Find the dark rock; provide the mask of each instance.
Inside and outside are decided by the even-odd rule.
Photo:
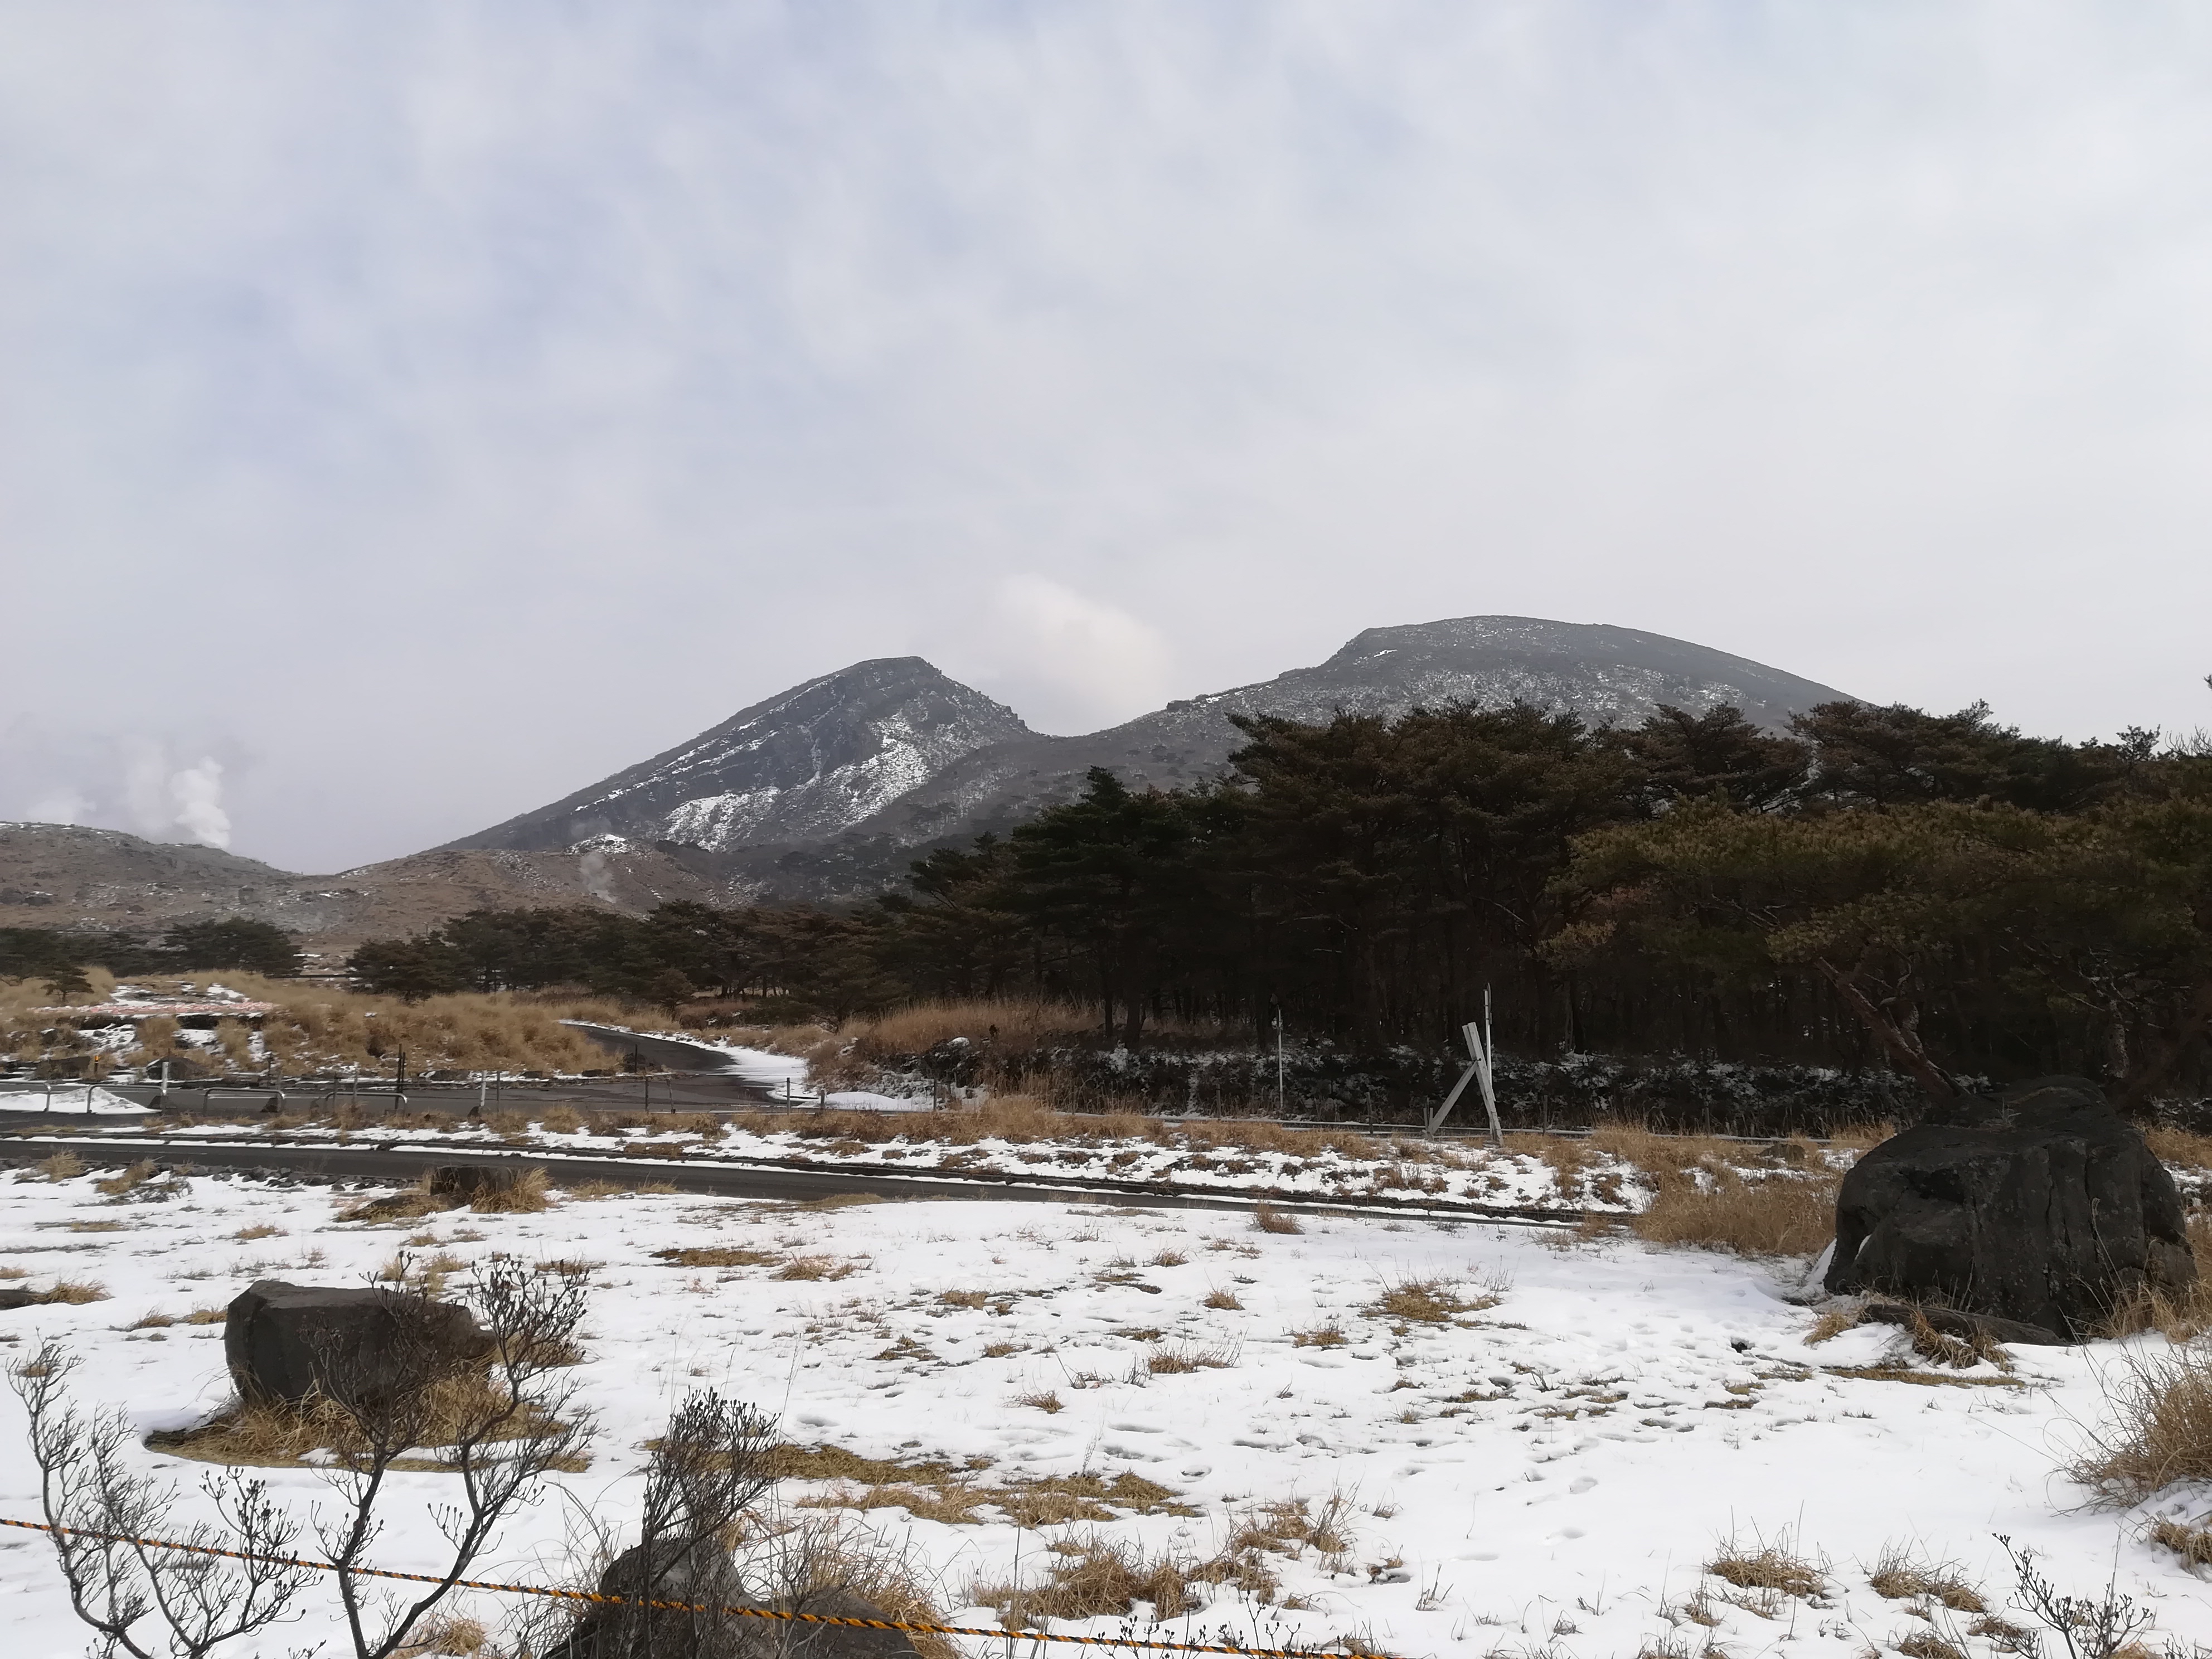
[[[44,1297],[23,1287],[0,1287],[0,1310],[10,1310],[43,1304]]]
[[[1867,1303],[1861,1311],[1867,1321],[1909,1328],[1917,1316],[1941,1334],[1972,1340],[1978,1339],[1996,1343],[2034,1346],[2068,1346],[2068,1339],[2045,1327],[1990,1316],[1969,1313],[1938,1305],[1925,1306],[1875,1300]]]
[[[697,1612],[634,1606],[594,1608],[544,1659],[921,1659],[908,1633],[749,1615],[742,1608],[771,1606],[745,1595],[733,1561],[721,1551],[684,1553],[652,1571],[641,1545],[624,1551],[601,1576],[599,1594],[691,1604]],[[891,1617],[882,1607],[848,1590],[822,1590],[774,1607],[827,1618],[885,1620]]]
[[[465,1204],[489,1194],[513,1191],[520,1185],[524,1172],[519,1168],[463,1164],[434,1166],[429,1172],[429,1190],[433,1195],[453,1198]]]
[[[1966,1098],[1931,1109],[1929,1119],[1872,1149],[1844,1178],[1838,1194],[1836,1243],[1824,1284],[1831,1292],[1874,1291],[2015,1322],[2078,1341],[2119,1305],[2146,1288],[2172,1293],[2197,1279],[2179,1191],[2136,1128],[2114,1113],[2094,1083],[2060,1076],[2020,1085],[1996,1101]]]
[[[466,1308],[400,1291],[374,1288],[310,1287],[264,1279],[234,1297],[226,1311],[225,1357],[242,1396],[298,1403],[313,1389],[343,1401],[368,1403],[409,1393],[480,1360],[491,1344]]]

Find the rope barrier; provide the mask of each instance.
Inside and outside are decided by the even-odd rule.
[[[1184,1643],[1121,1636],[1098,1637],[872,1620],[753,1607],[720,1606],[484,1581],[357,1566],[348,1568],[329,1562],[227,1550],[210,1546],[130,1536],[0,1517],[0,1526],[185,1553],[386,1579],[531,1595],[593,1604],[639,1607],[659,1611],[706,1613],[854,1628],[974,1637],[1182,1653],[1243,1656],[1245,1659],[1322,1659],[1316,1650],[1261,1650],[1233,1645]],[[1330,1652],[1326,1659],[1390,1659],[1390,1656]]]

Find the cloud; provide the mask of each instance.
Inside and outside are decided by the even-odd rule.
[[[1022,574],[1002,580],[994,598],[1000,629],[992,635],[1002,665],[995,676],[1006,693],[1018,699],[1038,729],[1081,731],[1114,724],[1158,706],[1168,696],[1170,650],[1161,631],[1118,608],[1042,576]]]
[[[1848,689],[2075,733],[2203,723],[2212,409],[2210,16],[2184,6],[1621,7],[1609,0],[837,9],[770,3],[199,5],[0,9],[0,93],[14,164],[0,172],[0,500],[15,627],[0,663],[0,708],[68,713],[112,761],[118,733],[172,733],[141,804],[178,833],[171,778],[213,754],[241,845],[293,867],[341,868],[448,839],[570,792],[790,684],[860,658],[915,652],[981,678],[1041,725],[1076,727],[1319,659],[1362,627],[1494,611],[1611,622],[1691,637]],[[33,793],[69,787],[125,815],[120,781],[64,769]],[[133,628],[88,664],[87,629],[127,616]]]

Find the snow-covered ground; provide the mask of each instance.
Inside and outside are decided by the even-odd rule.
[[[1266,1604],[1224,1589],[1205,1613],[1136,1633],[1270,1645],[1343,1639],[1372,1652],[1583,1656],[1702,1650],[1857,1657],[1933,1628],[1975,1656],[1993,1650],[1968,1618],[1931,1607],[1936,1626],[1869,1587],[1886,1548],[1954,1563],[2002,1610],[2013,1581],[1995,1534],[2035,1547],[2061,1589],[2098,1595],[2110,1578],[2156,1610],[2159,1638],[2212,1643],[2206,1587],[2137,1536],[2143,1516],[2095,1508],[2061,1470],[2120,1347],[2020,1351],[2018,1372],[1921,1373],[1910,1382],[1842,1375],[1879,1360],[1893,1333],[1863,1328],[1808,1347],[1814,1313],[1783,1298],[1802,1268],[1483,1225],[1309,1216],[1299,1235],[1255,1231],[1242,1215],[988,1202],[886,1203],[827,1211],[664,1194],[565,1202],[543,1215],[446,1214],[392,1228],[338,1224],[331,1191],[201,1176],[164,1202],[104,1198],[88,1176],[51,1182],[27,1175],[0,1185],[0,1266],[104,1282],[109,1300],[0,1312],[0,1355],[20,1357],[52,1333],[83,1353],[82,1395],[125,1407],[143,1431],[188,1424],[226,1398],[219,1325],[131,1329],[142,1317],[222,1304],[258,1276],[358,1284],[411,1235],[468,1264],[497,1253],[594,1263],[582,1396],[600,1419],[590,1470],[559,1479],[584,1511],[621,1523],[637,1511],[641,1449],[686,1389],[711,1384],[779,1415],[788,1439],[877,1458],[974,1466],[980,1488],[1045,1476],[1132,1472],[1172,1491],[1177,1509],[1024,1534],[988,1504],[961,1525],[878,1507],[865,1521],[933,1569],[957,1624],[992,1623],[968,1598],[971,1581],[1041,1577],[1054,1537],[1097,1534],[1195,1559],[1212,1555],[1262,1505],[1346,1498],[1350,1539],[1333,1555],[1286,1543],[1266,1559],[1280,1587]],[[84,1651],[43,1540],[0,1533],[0,1616],[27,1656]],[[1823,1569],[1817,1597],[1759,1599],[1701,1571],[1728,1540],[1785,1544]],[[511,1526],[478,1576],[539,1581],[558,1565],[572,1506],[551,1498]],[[448,1477],[402,1474],[379,1564],[422,1571],[438,1562],[429,1514]],[[14,1401],[0,1395],[0,1515],[35,1516],[35,1481]],[[1468,1309],[1435,1323],[1381,1310],[1394,1289],[1445,1280]],[[763,1266],[721,1268],[665,1265],[653,1251],[727,1246],[763,1253]],[[325,1600],[265,1645],[273,1655],[338,1636]],[[276,1488],[302,1510],[327,1498],[312,1471],[272,1469]],[[1146,1359],[1164,1353],[1227,1363],[1147,1376]],[[842,1278],[779,1278],[795,1258]],[[140,1452],[192,1486],[200,1468]],[[785,1500],[835,1496],[833,1487],[792,1484]]]

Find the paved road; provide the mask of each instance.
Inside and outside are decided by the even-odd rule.
[[[732,1164],[689,1160],[471,1152],[434,1147],[186,1143],[121,1135],[0,1139],[0,1164],[33,1162],[66,1147],[90,1164],[118,1168],[143,1158],[209,1170],[278,1171],[321,1179],[410,1182],[434,1164],[472,1164],[511,1168],[519,1163],[544,1169],[556,1181],[599,1179],[633,1183],[665,1182],[681,1191],[749,1199],[807,1201],[842,1194],[867,1193],[884,1198],[1121,1205],[1249,1212],[1259,1200],[1103,1182],[926,1176],[879,1172]],[[1363,1213],[1538,1226],[1571,1225],[1583,1218],[1578,1211],[1376,1200],[1335,1204],[1271,1198],[1275,1207],[1308,1213]]]

